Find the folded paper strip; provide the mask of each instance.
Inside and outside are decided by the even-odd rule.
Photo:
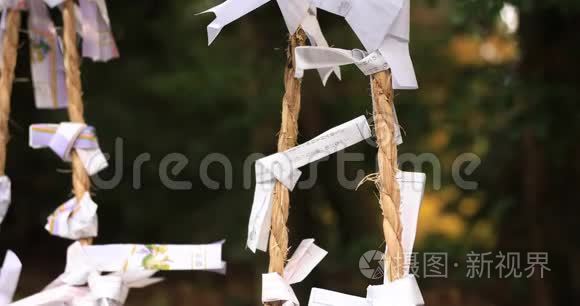
[[[30,136],[30,147],[35,149],[44,148],[49,148],[59,156],[64,161],[70,161],[73,148],[82,162],[85,169],[89,175],[94,175],[108,166],[107,160],[101,151],[99,146],[94,128],[81,123],[64,122],[60,124],[35,124],[30,126],[29,134]]]
[[[119,53],[112,32],[107,6],[105,0],[79,0],[79,7],[76,8],[75,13],[80,27],[79,32],[83,39],[82,51],[83,57],[89,58],[96,62],[100,61],[105,62],[119,57]],[[53,7],[61,5],[65,0],[44,0],[48,6]]]
[[[384,305],[403,306],[411,306],[424,305],[422,295],[414,276],[409,274],[410,262],[412,255],[414,242],[417,228],[418,216],[424,189],[426,176],[422,173],[406,172],[399,171],[396,176],[401,192],[401,220],[403,228],[402,243],[404,254],[404,272],[405,274],[403,278],[392,282],[385,278],[385,284],[377,286],[369,286],[367,290],[367,294],[366,298],[354,296],[317,288],[313,288],[311,294],[309,302],[309,306],[380,306]],[[388,275],[387,270],[384,275]]]
[[[223,242],[206,245],[138,245],[128,244],[83,246],[78,241],[69,247],[67,254],[67,262],[65,271],[42,292],[10,304],[12,306],[53,305],[94,306],[123,305],[131,288],[142,288],[162,281],[162,279],[151,277],[159,270],[198,270],[225,271],[225,264],[221,259],[221,250]]]
[[[327,255],[326,251],[314,244],[314,239],[303,240],[290,259],[284,270],[284,277],[277,273],[273,273],[263,274],[262,279],[262,302],[267,303],[267,302],[284,301],[283,306],[299,306],[300,304],[291,286],[292,285],[303,281],[322,260]]]
[[[79,201],[74,197],[59,207],[49,217],[45,229],[52,235],[68,239],[75,240],[83,238],[96,237],[98,234],[98,227],[97,204],[93,202],[89,193],[87,191]]]
[[[11,183],[10,179],[6,176],[0,176],[0,225],[1,225],[11,203]]]
[[[366,298],[359,297],[322,289],[316,288],[312,290],[308,306],[381,306],[385,305],[400,306],[415,306],[424,305],[424,301],[414,275],[407,275],[404,277],[394,282],[378,286],[369,286],[367,290],[367,294]]]
[[[8,9],[28,10],[29,14],[28,23],[28,32],[30,44],[30,51],[31,71],[34,90],[36,107],[40,109],[53,109],[66,108],[68,103],[65,80],[65,72],[63,50],[63,44],[52,21],[48,7],[55,7],[62,4],[64,0],[2,0],[0,4],[2,15],[0,26],[0,56],[2,52],[2,46],[3,36],[6,29],[6,18]],[[83,39],[82,48],[82,55],[95,61],[108,61],[120,56],[112,32],[105,0],[79,0],[79,5],[76,10],[79,32]]]
[[[328,47],[328,44],[321,30],[316,13],[316,8],[311,5],[311,0],[276,0],[280,9],[288,29],[289,33],[294,34],[301,25],[313,46]],[[207,26],[208,40],[208,46],[212,43],[225,26],[251,12],[270,1],[271,0],[228,0],[220,4],[201,13],[214,13],[217,17]],[[318,69],[321,78],[325,83],[333,71],[340,80],[340,67],[326,67]]]
[[[299,168],[326,156],[330,155],[371,137],[371,130],[364,115],[331,129],[311,140],[286,151],[271,155],[256,161],[256,184],[248,231],[247,247],[253,252],[258,249],[266,252],[270,231],[273,192],[276,181],[280,182],[290,190],[294,188],[301,175]]]
[[[398,89],[418,89],[417,81],[409,51],[410,0],[367,0],[363,1],[345,0],[313,0],[313,5],[321,9],[343,16],[351,26],[367,51],[355,50],[348,50],[324,47],[300,47],[296,49],[296,56],[297,66],[296,77],[302,77],[304,69],[318,69],[350,64],[356,64],[366,76],[380,71],[391,69],[393,74],[393,88]]]
[[[83,38],[83,56],[91,59],[94,61],[101,61],[105,62],[119,57],[119,52],[111,30],[111,27],[105,0],[79,0],[79,9],[77,13],[82,26],[81,34]]]
[[[0,269],[0,305],[6,305],[12,301],[15,292],[17,287],[20,275],[22,269],[22,265],[20,261],[16,255],[11,251],[7,251],[4,261]]]
[[[28,22],[28,29],[30,49],[30,60],[36,107],[40,109],[58,109],[67,107],[67,98],[64,61],[62,43],[52,20],[47,5],[41,0],[31,0],[27,2],[29,15]]]

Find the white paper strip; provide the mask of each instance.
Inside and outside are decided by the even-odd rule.
[[[0,225],[1,225],[9,207],[10,207],[11,201],[11,183],[10,179],[6,176],[0,176]]]
[[[396,177],[398,184],[399,182],[401,205],[401,220],[403,228],[402,237],[402,241],[403,251],[405,255],[405,274],[409,274],[410,265],[417,229],[418,219],[426,181],[426,176],[424,173],[412,172],[405,172],[399,171]],[[384,282],[388,282],[387,277]],[[385,276],[389,274],[386,272]]]
[[[370,286],[367,290],[367,299],[371,305],[403,305],[408,306],[423,305],[425,304],[420,290],[414,275],[407,275],[403,278],[387,284],[376,286]]]
[[[270,228],[270,221],[273,189],[276,181],[279,181],[291,191],[302,173],[297,169],[303,166],[353,145],[371,136],[371,131],[364,115],[355,119],[334,128],[303,144],[299,145],[284,152],[274,154],[256,161],[256,184],[248,231],[247,247],[254,253],[257,249],[266,251]]]
[[[329,47],[328,43],[322,32],[320,25],[317,18],[316,8],[310,8],[306,17],[302,23],[302,27],[307,36],[312,46]],[[341,77],[340,67],[337,65],[329,67],[321,68],[317,69],[322,82],[324,86],[333,72],[340,81]]]
[[[7,251],[2,267],[0,269],[0,305],[5,305],[11,302],[17,287],[22,267],[21,263],[17,256],[11,251]]]
[[[316,288],[313,288],[310,297],[308,305],[311,306],[370,306],[365,298],[340,293],[328,290]]]
[[[300,68],[296,72],[296,77],[301,77],[304,69],[319,69],[327,67],[350,64],[355,64],[367,75],[391,68],[393,75],[393,89],[414,89],[418,88],[417,82],[409,50],[410,0],[367,0],[363,1],[343,0],[314,0],[313,4],[322,9],[344,16],[362,42],[368,52],[362,52],[358,50],[349,50],[329,48],[318,48],[310,49],[301,47],[296,50],[297,64]]]
[[[408,40],[408,27],[403,26],[409,23],[409,14],[406,10],[409,6],[410,0],[366,0],[362,1],[358,0],[312,0],[312,4],[319,8],[338,15],[344,17],[366,49],[370,51],[377,50],[387,35],[391,34],[402,39]]]
[[[323,259],[327,255],[326,251],[314,244],[314,239],[304,239],[301,243],[292,256],[285,268],[283,277],[276,273],[263,274],[262,279],[262,302],[284,301],[283,306],[296,306],[300,304],[291,286],[293,284],[302,282]]]
[[[424,301],[414,275],[408,275],[400,279],[388,284],[377,286],[368,286],[366,299],[350,295],[342,294],[337,292],[315,288],[312,289],[308,306],[382,306],[386,305],[399,306],[415,306],[424,305]]]
[[[125,271],[156,270],[207,270],[217,272],[225,272],[225,263],[222,259],[222,246],[224,241],[203,245],[169,245],[149,244],[150,245],[130,244],[92,245],[83,247],[86,256],[98,271],[106,272]]]
[[[270,1],[271,0],[228,0],[220,4],[201,13],[201,14],[205,13],[212,12],[216,15],[216,19],[209,24],[207,28],[208,34],[208,46],[212,43],[220,32],[225,26],[249,13]],[[306,16],[308,9],[310,6],[309,0],[276,0],[282,13],[289,32],[293,34],[297,29]]]

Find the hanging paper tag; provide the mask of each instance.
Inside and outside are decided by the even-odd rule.
[[[274,154],[256,161],[256,184],[248,231],[247,247],[254,252],[258,249],[266,252],[270,228],[270,220],[273,190],[276,180],[280,182],[291,191],[302,173],[297,169],[303,166],[353,145],[371,136],[371,131],[364,115],[355,119],[334,128],[307,142],[280,153]]]
[[[22,269],[22,265],[19,259],[13,252],[9,250],[6,254],[3,264],[0,268],[0,305],[6,305],[11,302],[17,287],[19,281],[20,275]]]
[[[30,54],[32,75],[35,97],[36,107],[42,109],[55,109],[67,107],[64,60],[62,50],[59,45],[59,39],[56,32],[56,29],[51,19],[48,9],[43,1],[33,0],[35,1],[28,1],[29,9],[28,30],[30,41]]]

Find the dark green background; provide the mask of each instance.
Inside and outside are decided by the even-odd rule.
[[[450,267],[448,279],[419,279],[427,305],[576,305],[580,299],[580,247],[578,233],[580,165],[579,47],[579,1],[513,1],[520,9],[520,27],[515,35],[507,35],[497,19],[503,1],[455,1],[413,0],[411,52],[420,86],[418,91],[397,91],[396,102],[399,119],[406,133],[401,153],[433,153],[442,161],[442,189],[434,190],[429,179],[416,248],[423,252],[449,252],[450,262],[465,263],[467,252],[548,251],[551,271],[542,279],[467,279],[464,264],[457,269]],[[164,273],[168,281],[146,289],[132,291],[127,305],[257,305],[260,297],[260,274],[266,270],[267,256],[261,253],[254,255],[245,248],[246,231],[253,191],[243,187],[242,162],[252,153],[273,153],[279,122],[287,32],[276,3],[270,3],[225,28],[211,47],[206,46],[205,26],[214,18],[210,15],[193,15],[218,3],[211,1],[160,1],[109,1],[110,15],[122,58],[106,64],[95,64],[85,60],[82,66],[87,122],[97,127],[103,151],[115,154],[115,139],[123,139],[123,164],[116,161],[100,177],[111,178],[118,167],[125,172],[119,184],[111,190],[96,190],[95,202],[99,203],[100,235],[96,243],[205,243],[227,238],[224,256],[230,266],[227,277],[201,272]],[[47,214],[70,196],[69,166],[48,152],[29,149],[27,131],[30,123],[66,121],[66,111],[35,111],[30,82],[17,82],[14,89],[7,171],[13,182],[13,204],[0,232],[0,247],[15,250],[25,265],[18,293],[19,298],[39,290],[63,270],[65,249],[70,242],[49,236],[43,229]],[[303,238],[313,237],[330,253],[306,281],[294,287],[305,306],[310,288],[316,286],[364,296],[368,281],[358,272],[359,257],[367,250],[376,249],[382,242],[380,211],[370,184],[356,191],[340,187],[336,178],[336,157],[318,165],[319,177],[314,189],[294,191],[289,225],[293,247]],[[323,88],[315,72],[305,74],[300,128],[300,143],[359,115],[372,113],[368,80],[354,67],[343,67],[343,82],[333,79]],[[169,153],[183,153],[191,162],[176,178],[193,181],[192,191],[170,191],[159,179],[159,163]],[[464,191],[455,187],[450,175],[452,160],[466,151],[476,153],[483,162],[471,178],[480,183],[477,191]],[[210,166],[210,176],[223,184],[217,191],[203,186],[199,177],[200,161],[210,153],[222,153],[233,162],[233,184],[230,191],[223,186],[224,172],[219,166]],[[347,48],[361,47],[343,19],[321,11],[319,19],[331,45]],[[364,143],[347,150],[365,153],[365,162],[349,163],[346,172],[353,177],[358,168],[372,174],[376,149]],[[483,42],[507,45],[515,51],[501,61],[484,60],[477,51]],[[132,162],[140,153],[149,153],[152,160],[144,165],[140,190],[133,188]],[[23,35],[16,77],[30,78],[27,39]],[[466,202],[477,203],[469,214],[462,212]],[[475,41],[476,49],[454,47]],[[431,168],[421,169],[432,177]]]

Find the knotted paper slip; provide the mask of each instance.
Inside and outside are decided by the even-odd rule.
[[[15,292],[17,287],[22,267],[21,263],[17,256],[11,251],[7,251],[3,264],[0,268],[0,305],[6,305],[12,301]]]
[[[299,306],[300,304],[291,286],[292,285],[303,281],[322,260],[327,255],[326,251],[314,244],[314,239],[303,240],[290,259],[284,270],[284,277],[277,273],[262,274],[262,303],[278,301],[284,301],[283,306]]]
[[[83,238],[96,237],[98,236],[98,226],[97,205],[91,198],[90,194],[87,191],[78,202],[76,198],[71,199],[59,207],[49,217],[45,229],[53,235],[67,239],[76,240]]]
[[[407,306],[424,305],[422,295],[414,276],[409,274],[410,265],[416,233],[419,211],[423,195],[426,177],[424,173],[404,172],[397,172],[396,178],[400,187],[401,195],[401,220],[403,229],[402,238],[402,243],[404,254],[404,277],[391,283],[386,276],[388,271],[384,271],[385,279],[385,284],[377,286],[369,286],[367,290],[367,294],[366,298],[354,296],[317,288],[313,288],[310,297],[309,306],[381,306],[385,305],[400,306]]]
[[[276,0],[281,11],[290,34],[294,34],[301,25],[308,37],[311,45],[315,46],[328,47],[328,43],[325,38],[321,30],[317,17],[316,8],[311,5],[311,0]],[[208,38],[208,46],[212,43],[224,27],[232,22],[253,11],[259,7],[271,1],[269,0],[228,0],[216,6],[201,13],[213,12],[217,18],[207,26]],[[318,69],[320,76],[324,83],[330,76],[334,72],[340,80],[340,67],[326,67]]]
[[[50,304],[60,305],[89,306],[123,305],[131,288],[142,288],[160,282],[162,278],[151,278],[159,270],[205,270],[221,272],[225,271],[225,263],[221,258],[222,242],[205,245],[134,245],[128,244],[83,246],[77,242],[69,247],[67,254],[67,264],[64,273],[49,285],[44,291],[9,305],[16,306],[26,306]],[[103,274],[103,272],[114,272],[110,274]]]
[[[94,128],[81,123],[64,122],[59,124],[37,124],[31,125],[29,130],[30,142],[30,147],[36,149],[45,148],[49,148],[59,156],[64,161],[71,162],[71,151],[74,149],[82,162],[85,169],[89,175],[93,175],[100,171],[108,166],[107,160],[101,151],[99,146]]]
[[[371,130],[364,115],[333,128],[311,140],[286,151],[274,154],[256,161],[256,184],[248,231],[247,247],[254,253],[258,249],[266,252],[270,232],[272,205],[272,199],[275,183],[279,181],[290,190],[294,188],[301,174],[298,168],[346,148],[371,137]]]
[[[0,225],[1,225],[9,207],[10,207],[11,201],[11,183],[10,179],[6,176],[0,176]]]
[[[353,29],[365,47],[367,51],[357,50],[350,50],[322,47],[296,47],[296,77],[301,78],[305,69],[318,69],[350,64],[356,64],[366,76],[391,68],[393,76],[393,89],[416,89],[418,85],[409,51],[410,5],[410,0],[313,0],[313,4],[319,8],[344,17]]]

